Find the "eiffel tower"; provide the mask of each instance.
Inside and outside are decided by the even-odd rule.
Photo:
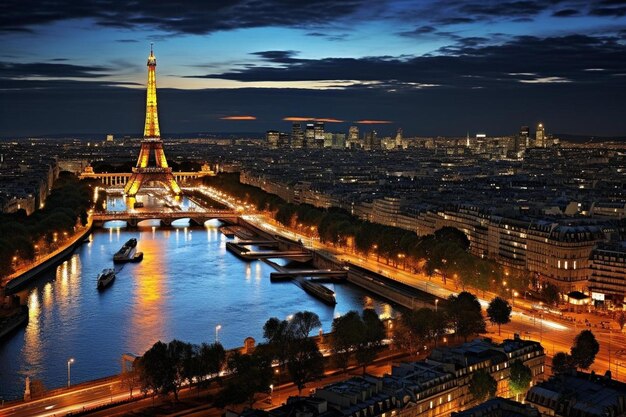
[[[156,89],[156,59],[151,45],[150,55],[147,62],[148,70],[148,77],[146,107],[146,115],[144,131],[144,138],[141,143],[141,148],[136,166],[124,189],[125,196],[134,197],[142,186],[149,183],[160,183],[175,195],[179,195],[181,190],[172,173],[172,168],[169,167],[163,150],[163,143],[160,137],[160,133],[158,119]],[[156,165],[150,165],[150,155],[154,153]]]

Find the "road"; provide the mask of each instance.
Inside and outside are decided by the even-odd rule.
[[[121,385],[119,380],[102,382],[87,383],[59,393],[50,397],[0,408],[0,417],[18,416],[23,417],[35,417],[64,416],[68,413],[81,411],[85,408],[91,408],[114,402],[121,401],[129,398],[129,391]],[[138,390],[134,390],[136,394],[139,394]]]

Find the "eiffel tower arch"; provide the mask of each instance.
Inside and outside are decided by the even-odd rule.
[[[150,55],[147,62],[148,70],[147,99],[146,97],[146,116],[144,130],[144,138],[141,143],[141,147],[136,166],[124,189],[125,196],[134,197],[143,185],[151,183],[160,183],[173,194],[177,195],[181,194],[181,189],[172,173],[172,168],[168,166],[167,160],[164,153],[158,121],[156,86],[156,59],[151,46]],[[155,164],[151,164],[151,155],[154,155]]]

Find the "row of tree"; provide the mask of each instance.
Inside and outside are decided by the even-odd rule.
[[[123,376],[132,394],[133,386],[138,383],[144,393],[161,394],[166,395],[172,393],[177,401],[179,391],[184,384],[196,384],[199,390],[209,380],[219,376],[223,370],[228,374],[222,390],[216,399],[218,405],[245,403],[252,404],[256,393],[268,391],[275,375],[285,374],[301,390],[310,382],[323,377],[325,361],[317,342],[309,336],[316,329],[321,327],[320,319],[315,313],[304,311],[295,314],[286,321],[271,317],[265,324],[263,330],[265,342],[260,344],[249,354],[243,354],[237,351],[227,353],[220,343],[195,345],[176,340],[166,343],[159,341],[134,362],[132,371]],[[384,325],[373,310],[367,309],[360,314],[354,310],[334,319],[329,344],[336,365],[346,371],[353,356],[365,373],[366,366],[372,362],[381,348],[385,333]]]
[[[92,204],[92,183],[80,180],[74,175],[68,172],[61,172],[50,194],[47,198],[44,206],[28,216],[23,209],[11,214],[0,214],[0,271],[11,271],[14,265],[13,261],[14,257],[22,261],[35,259],[38,244],[40,250],[45,249],[41,246],[52,244],[59,236],[72,233],[79,220],[84,226],[87,222],[87,212]]]
[[[367,256],[375,256],[385,262],[413,270],[423,270],[427,275],[439,274],[445,279],[452,276],[459,284],[484,290],[504,288],[499,284],[508,279],[508,286],[522,288],[527,277],[514,271],[506,271],[495,262],[472,255],[468,252],[469,242],[465,234],[457,229],[448,227],[439,230],[432,235],[419,237],[416,233],[395,227],[387,226],[362,220],[342,209],[336,208],[321,209],[307,204],[295,204],[287,203],[279,197],[252,186],[240,183],[238,173],[223,173],[213,177],[206,177],[202,180],[204,184],[221,190],[247,203],[251,203],[259,210],[271,212],[276,220],[284,225],[312,235],[317,234],[322,242],[344,247]]]

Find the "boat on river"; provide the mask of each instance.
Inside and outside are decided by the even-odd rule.
[[[305,279],[301,281],[302,288],[308,293],[316,297],[322,301],[330,305],[336,305],[336,300],[334,291],[321,284]]]
[[[131,238],[115,253],[113,257],[113,261],[117,263],[128,262],[133,260],[134,251],[137,244],[137,238]]]
[[[107,287],[112,283],[116,276],[115,272],[112,268],[107,268],[102,271],[98,276],[97,281],[97,286],[98,290],[101,290]]]

